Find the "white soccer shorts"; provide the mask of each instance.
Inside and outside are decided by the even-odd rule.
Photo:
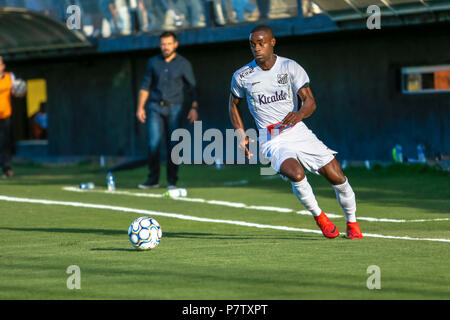
[[[260,139],[262,155],[271,162],[271,166],[275,171],[279,173],[281,164],[286,160],[290,158],[297,159],[303,166],[307,170],[314,173],[319,174],[318,170],[333,160],[337,152],[330,149],[320,140],[316,136],[303,122],[299,122],[294,127],[290,128],[275,136],[269,136],[268,139]]]

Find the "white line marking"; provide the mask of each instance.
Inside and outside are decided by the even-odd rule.
[[[304,210],[298,211],[288,208],[265,206],[257,206],[234,202],[213,200],[209,200],[198,198],[178,197],[170,199],[178,201],[196,202],[237,208],[241,208],[255,210],[268,211],[286,213],[295,213],[303,215],[312,215],[309,212]],[[166,197],[162,194],[122,191],[112,191],[93,189],[95,190],[83,190],[76,187],[63,187],[63,190],[77,192],[92,192],[112,194],[126,195],[139,197],[162,198]],[[359,220],[373,222],[401,223],[416,222],[450,221],[450,218],[419,219],[408,220],[406,219],[396,219],[382,218],[364,217],[358,216],[357,219]],[[330,218],[342,218],[345,216],[326,212],[327,216]]]
[[[261,206],[247,205],[242,203],[225,201],[213,200],[209,200],[198,198],[178,197],[170,198],[170,199],[178,201],[196,202],[237,208],[241,208],[254,210],[267,211],[272,211],[286,213],[294,213],[311,216],[311,213],[305,210],[297,211],[292,210],[294,209],[268,206]],[[119,191],[118,190],[112,191],[93,189],[95,190],[83,190],[76,187],[63,187],[63,190],[67,191],[80,192],[93,192],[110,194],[114,194],[134,196],[140,197],[163,198],[168,198],[162,194],[146,193],[139,192]],[[327,213],[328,217],[333,218],[340,218],[344,216],[338,215],[330,213]]]
[[[225,182],[222,184],[225,186],[230,186],[243,185],[248,184],[248,180],[241,180],[237,181]]]
[[[184,220],[213,223],[218,223],[243,226],[264,229],[269,229],[300,232],[321,234],[321,231],[316,230],[283,226],[266,225],[242,221],[215,219],[205,218],[186,215],[181,214],[161,212],[149,210],[129,208],[125,207],[86,203],[76,202],[57,201],[41,199],[35,199],[1,196],[0,194],[0,201],[40,204],[47,205],[55,205],[87,208],[108,210],[134,213],[152,216],[160,216]],[[442,242],[450,242],[450,239],[420,238],[416,238],[405,236],[387,236],[376,234],[363,233],[365,237],[370,237],[390,239],[411,240]]]

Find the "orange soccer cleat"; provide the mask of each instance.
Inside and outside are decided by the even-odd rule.
[[[347,222],[347,237],[351,239],[362,239],[363,237],[361,230],[359,226],[358,222]]]
[[[322,231],[323,235],[328,238],[334,238],[338,236],[339,236],[339,232],[336,226],[330,220],[323,211],[319,216],[314,216],[315,221]]]

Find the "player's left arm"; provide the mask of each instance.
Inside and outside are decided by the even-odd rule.
[[[306,85],[298,90],[297,94],[300,98],[302,102],[301,108],[296,112],[290,112],[282,121],[283,125],[288,126],[293,126],[304,119],[309,117],[315,111],[316,107],[315,99],[309,86],[310,85]]]
[[[192,99],[192,106],[190,110],[189,111],[187,118],[191,124],[198,120],[198,112],[199,106],[197,96],[197,88],[196,81],[192,66],[187,60],[185,65],[183,78],[185,82],[188,86],[188,91],[189,89]]]

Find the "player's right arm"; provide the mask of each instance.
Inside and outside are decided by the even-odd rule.
[[[241,152],[243,152],[248,159],[254,155],[249,152],[249,150],[247,146],[250,141],[248,137],[246,136],[242,119],[239,107],[242,99],[237,97],[230,93],[229,102],[229,114],[232,124],[235,129],[238,140],[238,147]]]
[[[149,89],[151,85],[152,81],[152,74],[153,68],[152,63],[152,59],[149,59],[146,69],[139,92],[138,97],[138,103],[136,115],[138,119],[141,123],[145,123],[146,119],[145,105],[149,96]]]
[[[239,107],[242,99],[234,96],[234,95],[230,93],[229,102],[229,114],[232,124],[235,129],[240,131],[244,131],[244,128],[242,119],[240,113]]]
[[[138,119],[141,123],[145,123],[146,119],[145,105],[147,100],[149,96],[149,91],[147,90],[142,89],[139,91],[138,100],[138,106],[136,115]]]

